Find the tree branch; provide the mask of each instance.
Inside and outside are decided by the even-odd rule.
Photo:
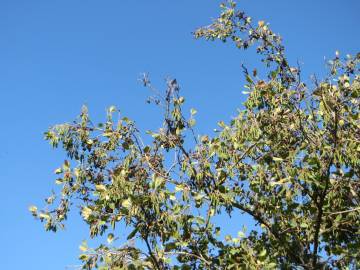
[[[250,215],[251,216],[258,222],[267,228],[268,228],[269,232],[276,238],[281,245],[286,246],[286,253],[295,260],[294,261],[298,262],[302,265],[306,265],[305,264],[303,260],[300,256],[298,256],[297,252],[292,250],[291,247],[288,247],[287,243],[283,236],[273,229],[271,225],[265,219],[255,212],[251,210],[236,202],[232,202],[231,205],[236,208]]]
[[[332,150],[331,153],[332,153],[327,165],[325,176],[323,173],[322,178],[324,179],[325,183],[325,187],[323,191],[321,192],[320,196],[320,200],[318,204],[318,214],[316,219],[315,228],[314,241],[313,260],[312,264],[313,268],[316,268],[318,259],[317,253],[318,255],[319,244],[320,232],[321,224],[324,212],[323,213],[323,208],[326,196],[328,191],[330,179],[330,173],[331,167],[334,161],[334,154],[336,150],[337,146],[337,141],[338,119],[338,115],[336,110],[334,110],[335,115],[334,120],[334,128],[332,132],[334,145]]]
[[[147,234],[145,238],[144,236],[144,240],[146,244],[149,254],[151,257],[155,265],[158,270],[161,270],[161,267],[156,257],[152,251],[151,247],[148,240],[148,236]]]

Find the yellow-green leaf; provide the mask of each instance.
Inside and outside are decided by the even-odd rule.
[[[105,185],[99,184],[100,185],[95,185],[95,187],[98,192],[102,192],[107,190]]]
[[[81,213],[84,219],[87,220],[90,216],[92,214],[92,210],[89,208],[85,206],[85,207],[82,208],[82,213]]]
[[[53,172],[56,174],[61,174],[63,172],[62,169],[63,168],[58,168]]]
[[[132,204],[130,199],[127,199],[122,202],[122,206],[128,209],[130,208]]]
[[[36,213],[37,211],[37,207],[33,205],[29,207],[29,211],[33,213]]]
[[[113,242],[114,238],[114,234],[113,233],[109,233],[107,237],[107,241],[109,244]]]

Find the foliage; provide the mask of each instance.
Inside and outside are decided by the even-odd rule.
[[[242,111],[229,123],[219,122],[220,130],[214,135],[195,136],[194,130],[196,110],[191,110],[189,118],[182,110],[185,100],[180,94],[178,82],[169,78],[164,96],[158,94],[147,77],[142,78],[144,85],[155,92],[151,100],[164,109],[163,125],[157,132],[148,132],[148,143],[144,143],[133,121],[125,117],[113,106],[108,109],[106,121],[97,125],[93,124],[85,106],[76,122],[53,126],[46,134],[46,138],[53,147],[63,147],[69,159],[55,172],[58,176],[56,182],[61,188],[61,192],[46,199],[48,207],[40,211],[33,205],[30,209],[33,215],[45,223],[46,230],[56,231],[63,226],[72,205],[79,205],[83,219],[88,224],[91,237],[107,234],[108,243],[90,249],[85,243],[81,244],[83,269],[346,269],[360,268],[360,194],[360,119],[359,108],[360,86],[359,66],[360,54],[341,60],[338,54],[329,64],[331,74],[322,81],[315,80],[311,88],[301,81],[301,68],[291,67],[286,58],[281,39],[262,20],[255,26],[244,12],[237,10],[233,1],[222,5],[221,15],[211,25],[197,30],[194,34],[198,38],[229,40],[242,50],[257,44],[257,50],[269,71],[267,79],[260,79],[256,73],[243,68],[249,94]],[[246,214],[257,223],[248,233],[241,229],[237,236],[223,234],[226,229],[218,226],[215,220],[217,216],[236,218]],[[131,233],[120,247],[116,234],[126,226]]]

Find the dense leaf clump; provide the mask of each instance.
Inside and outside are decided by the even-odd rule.
[[[91,249],[85,243],[81,246],[83,269],[347,269],[357,269],[360,265],[360,113],[360,79],[359,70],[360,54],[354,57],[348,55],[342,60],[338,54],[329,63],[329,76],[321,81],[316,80],[309,86],[300,79],[301,69],[289,64],[280,38],[262,21],[254,25],[250,17],[237,9],[234,2],[221,5],[221,14],[211,25],[198,29],[194,37],[213,40],[232,41],[240,50],[255,46],[269,72],[265,78],[259,78],[256,70],[250,72],[243,66],[248,97],[238,115],[228,123],[219,122],[219,131],[213,135],[197,135],[194,130],[196,110],[192,109],[189,115],[182,110],[185,100],[181,95],[177,81],[169,79],[164,95],[157,94],[146,75],[142,81],[155,94],[150,100],[163,108],[163,127],[144,138],[132,120],[122,116],[115,107],[109,107],[105,123],[93,124],[85,106],[76,122],[53,126],[46,133],[46,139],[55,147],[62,147],[69,157],[55,173],[59,176],[55,183],[61,186],[61,192],[46,199],[49,206],[40,211],[34,206],[29,210],[45,224],[45,229],[55,231],[62,226],[72,205],[77,205],[92,237],[107,234],[108,243]],[[217,225],[216,216],[238,220],[239,231],[238,235],[226,235],[226,229]],[[243,228],[240,215],[248,215],[256,223],[246,232]],[[127,240],[116,238],[125,226],[129,232]]]

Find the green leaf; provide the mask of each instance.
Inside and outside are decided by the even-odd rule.
[[[45,213],[40,213],[39,216],[42,220],[43,219],[50,220],[51,216],[49,214]]]
[[[177,249],[175,248],[177,247],[175,242],[170,242],[166,244],[164,249],[166,253],[167,252]]]
[[[55,183],[58,185],[60,185],[64,183],[64,180],[61,178],[59,178],[55,180]]]
[[[109,233],[107,237],[107,241],[109,244],[113,242],[114,238],[114,234],[113,233]]]
[[[272,269],[276,268],[277,266],[277,264],[273,262],[271,264],[270,262],[267,266],[267,268]]]
[[[101,192],[103,192],[107,190],[105,185],[99,184],[100,185],[95,185],[96,191]]]
[[[184,186],[181,184],[177,185],[175,187],[175,192],[183,191],[184,190]]]
[[[91,215],[92,214],[92,210],[89,208],[85,206],[82,208],[82,209],[81,213],[84,219],[87,220],[88,220],[88,219]]]
[[[152,179],[153,183],[152,182],[153,186],[154,189],[158,189],[165,181],[165,179],[163,177],[155,175],[153,175],[153,181]]]
[[[190,127],[192,127],[196,125],[196,120],[194,119],[190,119],[188,122]]]
[[[249,75],[246,75],[246,81],[251,84],[253,84],[254,83],[252,79]]]
[[[139,229],[137,226],[127,237],[127,240],[129,240],[135,237],[135,236]]]
[[[245,236],[244,232],[240,231],[239,230],[237,234],[239,238],[244,238]]]
[[[192,108],[190,111],[191,115],[195,115],[197,112],[197,110]]]
[[[275,182],[270,182],[270,185],[273,186],[286,184],[289,180],[288,178],[285,178],[281,179],[279,181]]]
[[[266,256],[267,252],[266,248],[265,250],[264,248],[259,254],[258,256],[261,258]]]
[[[206,195],[202,194],[199,193],[195,195],[194,198],[197,202],[198,201],[202,200],[205,196]]]
[[[102,135],[105,137],[111,137],[113,134],[113,132],[104,132]]]
[[[68,171],[70,168],[70,162],[67,160],[65,160],[63,165],[63,169],[64,171]]]
[[[81,245],[80,244],[79,248],[82,252],[86,252],[88,250],[88,246],[86,241],[83,241]]]
[[[125,200],[122,202],[122,207],[126,208],[127,209],[131,208],[132,204],[130,199],[129,198]]]
[[[58,168],[53,172],[56,174],[61,174],[63,172],[62,168]]]
[[[36,206],[33,205],[28,208],[30,212],[34,213],[32,214],[36,214],[36,213],[38,209]]]
[[[108,110],[109,110],[109,113],[113,113],[116,112],[116,107],[114,106],[110,106]]]

